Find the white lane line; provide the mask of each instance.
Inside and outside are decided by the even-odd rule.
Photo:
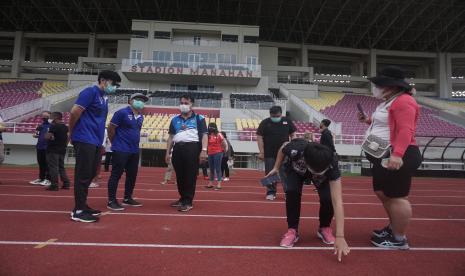
[[[334,250],[333,247],[306,246],[302,247],[285,248],[276,246],[243,246],[221,245],[197,245],[175,244],[143,244],[121,243],[102,243],[80,242],[56,242],[49,244],[50,247],[57,246],[77,246],[100,247],[120,247],[143,248],[188,249],[222,249],[245,250],[278,250],[319,251],[325,251]],[[410,251],[422,251],[445,252],[451,251],[452,252],[465,252],[465,248],[456,247],[458,248],[436,247],[411,247]],[[44,242],[38,241],[4,241],[0,241],[0,245],[37,245]],[[385,251],[388,249],[382,249],[374,247],[351,247],[351,250],[362,251]]]
[[[230,203],[243,203],[266,204],[283,204],[286,202],[277,200],[275,201],[269,201],[261,200],[263,201],[245,200],[232,200],[200,199],[195,199],[195,202],[207,202]],[[47,195],[37,194],[0,194],[0,196],[28,197],[56,198],[74,198],[74,196]],[[424,203],[411,203],[412,206],[424,206],[447,207],[465,207],[465,204],[446,204]],[[344,202],[344,205],[374,205],[378,206],[381,204],[378,202],[372,202],[374,203],[366,202]],[[172,197],[171,199],[156,198],[152,198],[134,197],[141,200],[156,201],[173,201]],[[318,205],[321,203],[314,201],[305,201],[301,204],[308,205]],[[88,199],[103,199],[107,200],[107,197],[97,196],[88,196]]]
[[[203,190],[197,189],[195,193],[211,193],[213,192],[219,194],[242,194],[259,195],[263,195],[263,193],[254,192],[236,191],[224,191],[226,190],[219,191]],[[409,198],[465,198],[465,195],[410,195]],[[178,192],[178,189],[145,189],[135,188],[135,191],[156,192]],[[39,185],[0,185],[0,187],[10,187],[31,188],[44,187]],[[372,194],[361,194],[343,193],[343,196],[367,197],[376,198],[375,194],[371,193]],[[304,196],[313,196],[317,197],[319,195],[315,192],[313,193],[303,193]],[[107,187],[98,187],[96,188],[90,188],[93,190],[107,190]]]
[[[226,215],[204,214],[190,214],[168,213],[145,213],[123,212],[107,212],[106,211],[107,215],[126,216],[147,216],[170,217],[189,217],[212,218],[223,218],[246,219],[286,219],[286,216],[272,216],[250,215]],[[12,209],[0,209],[0,212],[23,213],[44,213],[65,214],[69,214],[71,211],[44,210],[34,210]],[[450,221],[465,222],[465,218],[455,218],[457,219],[449,218],[412,218],[411,221]],[[383,217],[345,217],[345,220],[387,220],[387,218]],[[313,216],[302,216],[301,219],[319,219],[319,217]]]

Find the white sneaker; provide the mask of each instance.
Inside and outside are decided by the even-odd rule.
[[[89,188],[95,188],[99,187],[99,184],[94,182],[92,182],[89,186]]]
[[[266,200],[268,200],[272,201],[276,199],[276,196],[272,194],[270,194],[266,196]]]
[[[226,177],[222,180],[224,181],[228,181],[231,180],[227,177]]]
[[[51,184],[52,183],[48,180],[46,179],[40,183],[39,184],[43,186],[50,186]]]
[[[38,179],[28,182],[33,185],[40,185],[43,181],[41,179]]]

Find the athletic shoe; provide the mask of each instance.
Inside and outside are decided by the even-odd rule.
[[[142,204],[138,202],[131,198],[127,199],[124,199],[122,203],[122,205],[124,205],[136,207],[141,207],[142,205]]]
[[[180,200],[177,200],[173,202],[169,205],[172,207],[178,207],[182,206],[182,204]]]
[[[389,225],[380,230],[373,230],[372,235],[379,238],[383,238],[391,234],[392,234],[392,230]]]
[[[39,185],[45,180],[37,179],[29,182],[29,183],[33,185]]]
[[[168,184],[168,181],[164,181],[160,182],[161,185],[165,185]]]
[[[86,212],[87,212],[94,216],[100,216],[102,212],[100,210],[94,209],[92,208],[87,205],[85,211]]]
[[[299,236],[296,230],[291,228],[283,235],[282,241],[281,239],[280,246],[283,247],[288,248],[292,248],[297,241],[299,240]]]
[[[385,237],[377,237],[373,236],[371,240],[371,243],[377,247],[389,249],[396,249],[405,250],[409,249],[409,246],[406,238],[401,241],[398,241],[394,236],[393,234],[389,234]]]
[[[99,218],[96,217],[85,211],[83,211],[81,210],[78,214],[77,211],[73,211],[71,214],[71,219],[74,221],[90,223],[93,222],[98,222]]]
[[[47,179],[43,180],[40,184],[39,182],[39,185],[46,186],[50,186],[51,184],[52,183],[48,180]]]
[[[191,210],[192,208],[193,210],[193,205],[191,204],[182,204],[182,205],[178,207],[178,211],[183,212],[187,212]]]
[[[64,185],[60,188],[62,189],[69,190],[70,189],[70,185],[68,184],[69,185]]]
[[[231,180],[227,177],[226,177],[222,180],[224,181],[228,181]]]
[[[329,244],[330,245],[334,244],[335,240],[335,238],[330,227],[323,227],[318,230],[317,235],[325,244]]]
[[[270,195],[266,195],[266,200],[268,200],[272,201],[276,199],[276,196],[273,194],[268,194]]]
[[[99,184],[94,182],[90,182],[92,183],[89,185],[89,188],[95,188],[99,187]]]
[[[111,210],[117,211],[121,211],[125,210],[125,208],[119,204],[117,200],[112,200],[114,201],[109,201],[107,205],[107,208]]]
[[[58,191],[59,189],[60,188],[56,185],[51,185],[47,187],[46,190],[49,191]]]

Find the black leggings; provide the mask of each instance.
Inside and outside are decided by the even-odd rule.
[[[222,175],[227,178],[229,178],[229,167],[227,161],[228,163],[228,157],[223,157],[222,160],[221,167],[222,171]]]
[[[287,188],[286,191],[286,209],[288,228],[298,229],[300,217],[302,191],[304,178],[293,171],[283,173],[282,178],[286,183]],[[319,219],[320,224],[319,227],[329,227],[334,214],[329,183],[328,181],[321,184],[319,188],[317,188],[320,200]]]

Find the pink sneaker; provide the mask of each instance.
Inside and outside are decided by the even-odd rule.
[[[290,228],[284,235],[280,243],[280,246],[283,247],[289,248],[293,247],[295,243],[299,240],[299,237],[297,231],[294,229]]]
[[[323,227],[318,230],[317,235],[325,244],[329,244],[330,245],[334,244],[335,240],[335,238],[330,227]]]

